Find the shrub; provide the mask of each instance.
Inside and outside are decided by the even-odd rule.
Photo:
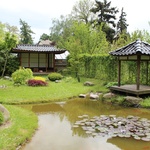
[[[35,77],[32,79],[44,81],[45,83],[46,79],[45,78],[36,76],[37,77]]]
[[[48,83],[44,81],[40,80],[39,80],[32,79],[28,80],[27,84],[30,86],[47,86]]]
[[[2,112],[0,112],[0,126],[4,121],[4,117]]]
[[[118,85],[118,82],[110,82],[105,86],[108,88],[112,86],[114,86]]]
[[[63,77],[60,73],[53,72],[55,73],[51,73],[48,75],[48,79],[51,81],[61,80]]]
[[[12,78],[14,82],[14,84],[20,84],[21,85],[26,84],[26,82],[27,80],[32,78],[33,76],[33,71],[32,73],[31,69],[29,69],[21,68],[17,70],[12,74]]]

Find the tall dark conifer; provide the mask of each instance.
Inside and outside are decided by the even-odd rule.
[[[114,29],[116,26],[115,22],[116,18],[116,14],[118,13],[118,9],[115,7],[111,7],[111,1],[109,2],[106,1],[108,0],[104,0],[104,2],[103,2],[96,0],[95,0],[96,4],[95,3],[95,7],[92,8],[91,11],[92,12],[98,15],[96,16],[98,17],[95,21],[97,25],[102,25],[102,29],[106,34],[107,40],[110,42],[114,41],[113,40],[113,36],[115,35],[115,31]]]
[[[120,18],[119,16],[119,20],[117,24],[117,32],[122,33],[123,33],[123,31],[127,32],[128,23],[127,25],[126,21],[127,23],[126,16],[127,16],[122,7]]]

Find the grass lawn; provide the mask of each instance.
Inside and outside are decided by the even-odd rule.
[[[70,80],[66,79],[63,80],[59,83],[57,83],[48,81],[48,86],[44,87],[33,87],[25,85],[18,86],[14,86],[12,81],[5,80],[1,79],[0,81],[0,85],[6,85],[6,88],[0,88],[0,103],[7,104],[11,104],[36,103],[42,103],[46,102],[59,101],[66,100],[75,96],[77,96],[82,93],[86,93],[90,91],[106,91],[106,88],[103,88],[101,82],[97,80],[91,79],[89,80],[91,81],[96,85],[94,86],[83,86],[83,82],[87,80],[81,78],[81,82],[80,83],[76,80],[72,78],[68,79]]]
[[[33,112],[17,107],[18,106],[5,105],[5,106],[8,110],[10,113],[10,115],[11,117],[9,122],[5,128],[1,128],[0,131],[0,150],[16,150],[16,146],[17,148],[19,145],[24,143],[25,141],[30,139],[35,131],[35,130],[37,127],[37,121],[38,123],[37,117]]]

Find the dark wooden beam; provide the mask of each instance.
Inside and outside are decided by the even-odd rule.
[[[140,88],[140,65],[141,55],[137,55],[137,90],[141,89]]]
[[[118,63],[118,85],[120,88],[121,82],[121,60],[119,60]]]

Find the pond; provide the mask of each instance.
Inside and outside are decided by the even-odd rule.
[[[42,150],[40,149],[49,150],[133,150],[131,149],[140,150],[150,150],[150,142],[139,139],[134,138],[134,136],[128,136],[124,137],[118,134],[115,136],[110,136],[110,129],[103,126],[103,130],[107,130],[107,132],[103,131],[97,133],[97,132],[92,133],[84,129],[87,125],[90,130],[94,123],[94,128],[98,128],[95,122],[97,117],[99,121],[101,124],[105,119],[109,123],[110,118],[118,119],[122,120],[119,123],[128,118],[128,123],[132,124],[130,120],[133,116],[135,117],[142,120],[142,121],[147,120],[146,124],[148,127],[146,128],[150,133],[148,123],[150,124],[149,119],[150,121],[150,110],[146,109],[132,108],[125,108],[117,106],[107,103],[107,104],[101,101],[95,101],[87,99],[76,99],[65,102],[60,102],[47,104],[33,105],[27,105],[21,106],[31,110],[38,114],[39,123],[39,127],[32,139],[32,140],[23,147],[22,150]],[[132,122],[140,131],[143,129],[139,124],[136,126],[135,123],[139,121],[136,120]],[[91,127],[89,126],[89,122],[92,123]],[[125,127],[124,123],[121,127]],[[81,124],[81,119],[83,124]],[[109,127],[111,125],[107,124]]]

